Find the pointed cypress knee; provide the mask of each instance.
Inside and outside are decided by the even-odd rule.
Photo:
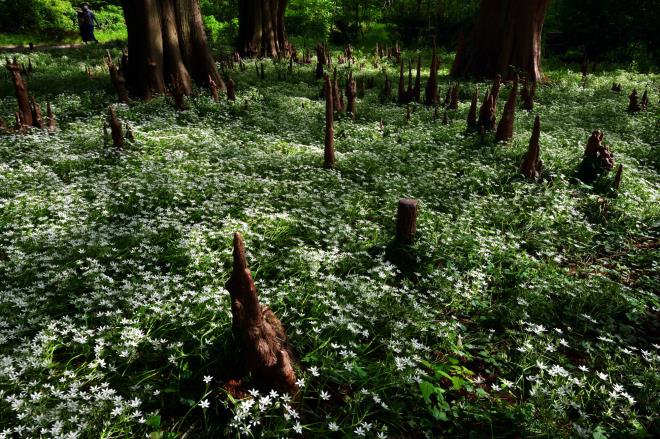
[[[231,307],[233,323],[233,330],[239,343],[239,350],[247,372],[251,374],[259,386],[268,387],[294,396],[298,391],[291,353],[284,328],[279,320],[269,308],[259,303],[255,285],[246,261],[244,243],[240,233],[235,233],[233,247],[233,268],[231,276],[226,285],[231,297]]]
[[[513,136],[513,127],[514,123],[517,94],[518,84],[518,77],[517,74],[514,78],[512,89],[506,103],[499,123],[497,129],[495,138],[496,142],[508,142]]]
[[[126,104],[129,102],[128,93],[126,86],[126,80],[125,78],[117,66],[115,65],[113,60],[109,51],[108,50],[106,59],[106,63],[108,67],[111,81],[117,93],[120,102]]]
[[[458,109],[459,95],[459,87],[460,87],[459,83],[456,83],[453,87],[451,91],[451,95],[450,102],[448,108],[454,110]]]
[[[536,116],[534,126],[527,153],[525,155],[521,164],[520,171],[527,179],[536,180],[540,177],[543,168],[543,164],[540,158],[540,146],[539,142],[540,138],[540,130],[541,128],[539,116]]]
[[[478,88],[475,88],[467,118],[467,132],[469,133],[478,130],[477,121],[477,112],[478,92]]]
[[[638,94],[635,88],[633,90],[629,96],[629,105],[627,111],[632,114],[640,111],[641,107],[638,102]]]
[[[494,110],[496,113],[497,100],[498,100],[501,87],[501,82],[502,78],[500,74],[497,74],[493,82],[493,84],[491,90],[491,95],[495,101]]]
[[[208,75],[208,80],[210,93],[212,98],[215,102],[219,102],[219,94],[217,85],[210,75]]]
[[[33,121],[33,126],[40,129],[44,129],[46,126],[42,117],[41,110],[39,105],[33,96],[31,100],[31,110]]]
[[[398,103],[401,105],[407,103],[406,100],[406,95],[404,77],[404,65],[403,60],[401,60],[400,65],[400,71],[398,87]]]
[[[6,68],[10,73],[14,87],[18,103],[21,125],[26,126],[33,126],[32,112],[30,104],[27,85],[21,74],[20,70],[21,70],[17,60],[14,58],[13,63],[6,59]]]
[[[236,101],[235,83],[231,77],[227,80],[226,84],[227,98],[230,101]]]
[[[415,83],[413,90],[413,98],[415,102],[420,102],[421,96],[421,55],[418,55],[416,74]]]
[[[124,139],[121,124],[117,118],[113,108],[109,106],[109,123],[113,142],[113,146],[118,150],[124,150]]]
[[[640,103],[640,108],[643,110],[647,110],[648,108],[649,99],[648,98],[648,90],[645,90]]]
[[[416,233],[416,227],[418,211],[418,202],[414,199],[400,199],[398,203],[396,227],[396,238],[399,243],[404,244],[411,244]]]
[[[487,90],[484,100],[480,109],[479,115],[478,126],[483,128],[485,131],[489,131],[493,130],[495,123],[495,102],[490,90]]]
[[[325,130],[324,153],[324,168],[335,168],[334,134],[333,119],[334,118],[332,85],[331,84],[329,76],[326,74],[324,77],[324,87],[326,99],[326,125]]]

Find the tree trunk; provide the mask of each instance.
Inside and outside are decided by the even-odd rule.
[[[123,0],[122,4],[128,30],[129,55],[126,70],[126,80],[131,93],[144,99],[149,99],[152,92],[164,93],[167,85],[178,81],[187,95],[192,92],[192,82],[208,85],[211,79],[221,90],[226,88],[218,72],[207,41],[198,0]]]
[[[237,50],[242,56],[252,57],[256,56],[275,57],[289,53],[289,46],[284,21],[287,0],[239,0],[239,34],[237,44]]]
[[[459,46],[450,75],[460,77],[471,76],[493,78],[499,73],[504,79],[512,79],[514,74],[512,66],[527,74],[532,81],[542,80],[541,59],[541,37],[544,20],[550,0],[482,0],[477,21],[471,33]]]

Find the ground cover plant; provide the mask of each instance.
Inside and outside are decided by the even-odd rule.
[[[186,100],[187,111],[177,111],[170,97],[159,96],[147,103],[118,104],[104,60],[106,47],[119,59],[119,48],[102,46],[30,54],[34,70],[25,80],[39,102],[50,101],[59,126],[55,133],[37,129],[0,135],[0,437],[443,437],[650,437],[659,433],[658,240],[658,105],[660,77],[616,68],[583,77],[579,65],[544,64],[545,82],[538,84],[532,112],[516,109],[512,141],[496,145],[493,133],[464,133],[474,87],[480,88],[479,103],[490,83],[460,82],[457,110],[447,110],[446,125],[431,106],[382,102],[383,67],[395,83],[400,68],[393,59],[376,60],[373,49],[355,52],[354,78],[375,82],[358,100],[355,118],[337,114],[334,125],[335,166],[324,169],[325,100],[313,66],[263,61],[264,80],[249,60],[244,71],[228,71],[236,85],[236,100],[215,102],[205,89]],[[227,283],[232,272],[232,238],[241,232],[260,301],[271,308],[284,325],[297,362],[298,396],[262,389],[246,376],[236,376],[236,353]],[[586,184],[575,179],[589,139],[599,129],[617,164],[624,166],[619,190],[613,189],[614,171]],[[417,234],[409,247],[394,244],[397,201],[403,197],[418,200]],[[528,181],[519,172],[536,117],[540,117],[539,155],[544,164],[538,181]],[[118,152],[104,135],[109,105],[134,138]],[[9,122],[17,107],[8,71],[0,72],[0,117]],[[628,115],[628,95],[635,88],[650,95],[649,109]],[[450,54],[441,55],[438,81],[442,95],[449,87]],[[498,120],[512,86],[504,82],[498,102]],[[429,76],[430,52],[422,52],[424,83]],[[344,82],[350,66],[335,63]],[[404,60],[418,55],[404,51]]]

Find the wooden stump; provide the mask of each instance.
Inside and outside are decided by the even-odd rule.
[[[420,102],[421,98],[421,55],[418,55],[417,63],[416,76],[414,85],[412,93],[412,99],[416,102]]]
[[[487,90],[484,100],[480,109],[479,115],[478,126],[486,131],[493,131],[495,124],[495,102],[494,98],[491,93],[491,90]]]
[[[40,107],[36,101],[34,97],[32,97],[31,102],[31,110],[33,122],[33,126],[37,128],[42,129],[46,128],[46,125],[43,120]]]
[[[294,396],[298,390],[291,352],[287,342],[286,333],[282,324],[272,311],[266,306],[260,304],[257,295],[256,288],[246,261],[244,243],[240,233],[235,233],[233,247],[233,268],[231,276],[226,285],[232,300],[231,305],[233,329],[239,344],[239,351],[245,367],[245,372],[252,374],[257,384],[262,387],[268,387]]]
[[[129,102],[128,91],[126,85],[126,80],[124,76],[119,69],[115,64],[109,51],[107,52],[106,63],[109,70],[111,81],[116,91],[118,96],[119,102],[126,104]]]
[[[632,114],[641,111],[641,107],[638,102],[638,96],[637,92],[634,88],[632,92],[629,96],[629,105],[627,111]]]
[[[27,85],[21,74],[19,65],[16,59],[14,57],[13,63],[6,59],[6,68],[10,73],[16,94],[19,109],[20,121],[21,125],[26,126],[33,126],[32,112],[29,99]]]
[[[219,96],[218,87],[214,80],[212,78],[210,74],[208,77],[209,84],[209,88],[212,99],[216,102],[220,101],[219,100]]]
[[[124,141],[122,129],[121,124],[117,118],[113,108],[109,106],[109,123],[113,142],[113,146],[118,150],[124,150]]]
[[[324,153],[324,168],[335,168],[334,134],[334,126],[333,128],[334,119],[333,98],[332,87],[329,76],[326,74],[324,77],[324,87],[326,99],[326,125],[325,130]]]
[[[543,167],[543,163],[540,159],[540,146],[539,142],[540,138],[540,131],[541,127],[540,122],[540,117],[536,115],[532,135],[530,139],[528,150],[524,157],[520,167],[520,171],[527,179],[536,180],[540,177]]]
[[[227,80],[226,86],[227,92],[227,99],[231,101],[235,101],[236,100],[235,87],[235,83],[231,77]]]
[[[514,78],[512,89],[506,103],[499,123],[497,129],[495,138],[496,142],[508,142],[513,136],[513,128],[515,116],[516,103],[518,84],[518,77],[517,74]]]
[[[459,83],[455,83],[451,90],[450,98],[450,102],[448,108],[454,110],[458,109],[459,97],[459,87],[460,87]]]
[[[410,244],[413,240],[416,233],[416,227],[418,211],[418,202],[413,199],[400,199],[398,203],[396,227],[396,238],[399,243],[404,244]]]
[[[437,50],[435,40],[434,41],[432,59],[431,63],[429,79],[426,86],[425,95],[425,101],[426,105],[432,105],[434,106],[438,104],[439,100],[437,89],[438,87],[437,79],[438,63]]]

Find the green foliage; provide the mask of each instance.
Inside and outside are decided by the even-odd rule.
[[[505,146],[464,133],[471,89],[489,84],[462,83],[459,110],[449,111],[450,125],[433,122],[433,110],[416,104],[408,123],[400,106],[379,102],[384,68],[393,79],[398,67],[386,62],[374,68],[372,54],[358,53],[356,77],[373,77],[377,85],[359,100],[356,121],[339,115],[335,124],[338,168],[322,169],[324,109],[312,65],[298,66],[282,80],[288,65],[264,60],[266,80],[257,79],[251,60],[246,72],[230,72],[237,85],[237,102],[214,102],[204,89],[189,100],[189,111],[176,112],[169,97],[160,96],[147,103],[118,105],[102,60],[106,47],[117,57],[120,47],[92,46],[80,50],[31,53],[35,73],[27,78],[29,89],[42,104],[50,99],[61,129],[55,134],[0,135],[0,434],[25,436],[144,437],[307,437],[654,437],[660,410],[657,253],[660,217],[657,136],[658,75],[616,69],[589,76],[585,87],[578,69],[545,63],[548,81],[539,85],[534,113],[516,112],[514,140]],[[223,286],[230,275],[232,232],[242,231],[260,299],[281,318],[301,364],[299,400],[255,388],[249,375],[238,385],[236,370],[229,295]],[[592,130],[604,129],[606,143],[625,168],[620,192],[611,192],[612,172],[590,186],[572,182]],[[387,257],[394,230],[396,204],[399,197],[414,197],[420,204],[417,239],[407,250],[411,266],[398,265]],[[531,183],[516,174],[537,113],[542,119],[541,154],[547,172],[542,183]],[[104,145],[102,128],[110,104],[136,136],[121,154]],[[625,89],[649,87],[651,108],[633,116],[626,113],[627,95],[610,92],[613,81]],[[0,117],[9,120],[17,106],[6,70],[0,70]],[[440,82],[446,91],[451,55],[442,55]],[[500,112],[511,86],[504,84],[498,104]],[[341,79],[349,73],[346,64],[337,66]],[[422,51],[427,80],[430,55]]]
[[[21,31],[35,29],[40,29],[46,31],[63,31],[73,29],[72,3],[68,0],[0,0],[0,28],[6,31]]]

